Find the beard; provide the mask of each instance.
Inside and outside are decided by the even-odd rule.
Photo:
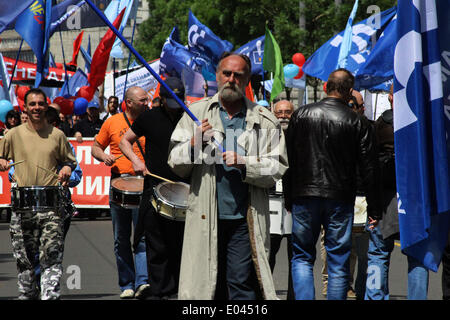
[[[225,84],[219,88],[219,96],[223,101],[231,103],[235,102],[243,98],[244,94],[243,90],[238,86],[237,85],[233,85],[229,83]]]
[[[281,119],[279,120],[282,130],[285,131],[288,129],[289,121],[289,119]]]

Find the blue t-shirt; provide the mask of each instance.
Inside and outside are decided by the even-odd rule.
[[[219,219],[240,219],[246,217],[248,205],[248,185],[242,181],[243,178],[241,170],[233,167],[228,167],[224,164],[216,164],[216,182],[218,205],[218,211]],[[246,151],[237,146],[237,139],[245,129],[246,123],[245,119],[246,115],[246,106],[229,120],[228,114],[224,108],[220,105],[220,116],[225,132],[225,136],[222,144],[227,151],[234,151],[243,157]]]

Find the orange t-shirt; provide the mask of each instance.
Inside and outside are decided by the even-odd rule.
[[[122,155],[119,144],[123,136],[129,127],[122,113],[118,113],[108,118],[103,124],[99,132],[95,138],[98,143],[105,148],[109,145],[110,147],[110,153],[116,157]],[[110,171],[120,174],[130,174],[135,175],[131,162],[124,156],[116,160]],[[133,148],[134,153],[144,162],[143,156],[135,142]],[[138,139],[143,150],[145,150],[145,136]],[[131,125],[134,122],[130,120]]]

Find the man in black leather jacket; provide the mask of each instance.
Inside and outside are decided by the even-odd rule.
[[[328,258],[328,299],[346,299],[348,287],[349,271],[349,259],[351,248],[351,237],[356,191],[356,167],[359,166],[363,184],[366,188],[367,210],[369,217],[370,228],[374,228],[380,218],[378,206],[379,188],[376,180],[377,156],[373,140],[373,130],[368,121],[350,109],[347,104],[351,98],[354,78],[350,72],[344,69],[339,69],[331,73],[327,83],[328,97],[319,102],[304,106],[295,111],[290,120],[286,138],[289,163],[289,169],[284,178],[286,208],[293,211],[293,229],[292,234],[293,248],[292,271],[296,299],[315,299],[313,268],[316,255],[316,244],[322,224],[325,231],[325,246]]]

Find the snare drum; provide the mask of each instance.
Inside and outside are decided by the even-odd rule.
[[[184,221],[186,216],[186,211],[188,207],[188,198],[190,185],[182,182],[168,183],[170,182],[163,182],[154,187],[154,195],[151,200],[152,205],[161,216],[168,219],[173,220],[180,221]]]
[[[111,201],[118,205],[119,205],[126,209],[131,209],[138,208],[141,200],[143,191],[144,179],[142,176],[125,176],[116,178],[111,181]]]
[[[354,233],[360,233],[364,232],[366,223],[367,221],[367,205],[366,198],[364,197],[357,196],[355,200],[354,213],[353,229],[352,229]]]
[[[55,186],[33,186],[29,187],[11,187],[11,207],[13,211],[24,210],[38,212],[53,210],[55,210],[62,205],[62,193],[61,187]]]

